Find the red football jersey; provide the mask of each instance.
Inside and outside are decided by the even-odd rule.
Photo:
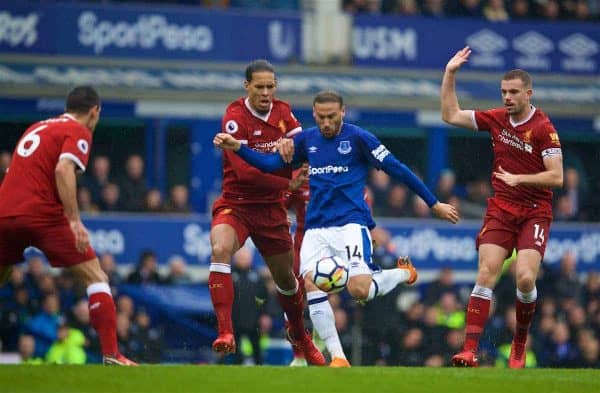
[[[285,137],[291,137],[301,131],[301,125],[292,114],[289,104],[283,101],[275,99],[268,114],[262,116],[252,109],[245,98],[241,98],[228,105],[222,121],[222,130],[258,152],[271,152],[277,141]],[[291,175],[291,169],[285,169],[272,174],[266,174],[248,164],[236,154],[230,151],[224,151],[223,160],[223,196],[228,202],[244,204],[251,203],[266,203],[282,200],[284,191],[288,188]]]
[[[474,121],[477,129],[490,131],[494,155],[493,170],[497,171],[500,165],[504,170],[514,174],[535,174],[546,170],[543,161],[543,157],[562,153],[558,134],[550,120],[542,111],[534,107],[529,117],[519,123],[513,123],[510,119],[507,110],[503,108],[474,112]],[[496,196],[507,201],[528,206],[538,205],[551,209],[552,205],[552,191],[548,188],[543,188],[528,186],[512,187],[493,177],[492,184]]]
[[[304,231],[305,218],[306,212],[306,207],[309,201],[310,197],[310,193],[308,183],[304,184],[294,192],[285,192],[285,203],[287,210],[291,209],[295,212],[296,218],[297,231],[299,230]]]
[[[19,141],[13,155],[11,163],[0,189],[0,217],[5,217],[26,215],[33,216],[64,215],[64,210],[58,192],[55,179],[55,169],[58,162],[61,158],[68,158],[75,162],[80,171],[84,171],[88,161],[92,136],[91,131],[79,123],[70,115],[66,114],[59,117],[42,121],[34,124],[27,129]]]

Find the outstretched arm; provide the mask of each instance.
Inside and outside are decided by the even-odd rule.
[[[441,112],[443,121],[452,125],[463,128],[470,129],[474,129],[473,118],[473,110],[462,110],[459,105],[456,93],[455,82],[455,75],[462,65],[467,62],[471,52],[470,48],[467,46],[457,52],[451,60],[447,63],[441,87]]]
[[[279,153],[263,153],[252,150],[230,135],[225,133],[218,133],[213,140],[214,146],[227,150],[231,150],[235,152],[243,159],[251,165],[265,172],[273,172],[286,166]]]

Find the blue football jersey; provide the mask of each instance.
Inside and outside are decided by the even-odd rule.
[[[339,134],[333,138],[326,138],[322,136],[318,127],[308,129],[297,135],[294,140],[295,149],[294,162],[309,162],[309,175],[310,199],[306,215],[306,229],[345,225],[351,223],[364,225],[370,228],[374,227],[375,223],[364,197],[365,187],[370,167],[380,168],[382,160],[390,153],[373,134],[353,124],[343,123]]]

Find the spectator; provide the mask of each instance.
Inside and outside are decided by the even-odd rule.
[[[426,356],[423,346],[423,342],[424,336],[423,332],[420,328],[414,327],[406,332],[402,339],[400,349],[398,356],[398,364],[401,366],[409,366],[416,367],[423,366],[425,362]]]
[[[24,334],[19,337],[18,350],[22,364],[29,364],[36,365],[43,364],[44,360],[40,357],[35,357],[35,341],[34,337],[30,335]]]
[[[187,266],[186,262],[184,258],[178,255],[174,255],[169,259],[168,264],[170,268],[169,273],[165,281],[166,284],[174,285],[185,284],[189,284],[193,282],[187,270]]]
[[[424,0],[422,10],[422,15],[433,18],[444,18],[446,15],[445,6],[446,0]]]
[[[4,151],[0,153],[0,185],[10,165],[11,160],[11,156],[10,152]]]
[[[402,185],[396,184],[391,187],[387,196],[387,206],[381,211],[384,216],[395,217],[403,217],[410,216],[410,208],[407,202],[409,195],[408,191],[406,187]],[[375,206],[375,210],[378,210],[377,206]]]
[[[383,171],[372,169],[371,174],[369,180],[369,187],[372,193],[373,213],[376,217],[377,216],[388,214],[383,210],[388,197],[388,194],[392,186],[390,177]]]
[[[45,296],[42,302],[42,311],[30,319],[26,324],[26,330],[36,338],[36,355],[41,356],[45,355],[49,347],[57,338],[57,331],[62,321],[62,318],[60,314],[60,304],[58,296],[55,294],[50,294]]]
[[[188,201],[189,195],[188,188],[184,185],[176,185],[171,188],[169,201],[167,202],[165,210],[169,212],[178,213],[188,213],[192,211]]]
[[[13,289],[11,300],[2,300],[3,305],[0,309],[0,342],[5,351],[15,351],[17,348],[19,337],[22,333],[26,324],[35,313],[30,301],[29,292],[25,286],[21,285]]]
[[[135,316],[134,322],[131,326],[132,341],[137,342],[138,348],[138,352],[137,357],[140,362],[149,363],[160,363],[162,356],[162,335],[159,329],[151,327],[151,318],[145,310],[138,310]]]
[[[85,342],[85,338],[82,332],[76,329],[69,328],[67,324],[63,324],[58,328],[57,335],[57,339],[50,347],[46,355],[46,362],[50,364],[86,364],[86,354],[83,348]]]
[[[101,362],[101,357],[97,356],[100,352],[99,340],[97,338],[97,333],[90,323],[90,319],[87,300],[85,298],[79,300],[71,309],[68,316],[68,325],[82,333],[84,337],[84,342],[82,346],[85,351],[88,362],[97,363]]]
[[[510,18],[515,20],[528,19],[532,17],[531,9],[531,5],[529,0],[513,0],[511,4],[510,11]]]
[[[453,171],[449,169],[445,169],[441,172],[437,183],[436,194],[441,201],[449,201],[452,196],[456,195],[456,177]]]
[[[150,250],[146,250],[141,253],[136,269],[127,277],[127,282],[131,284],[158,284],[162,282],[157,270],[157,258],[155,253]]]
[[[122,211],[124,208],[121,199],[121,195],[119,186],[114,183],[109,183],[101,190],[101,199],[99,205],[102,211]]]
[[[82,212],[94,214],[100,211],[99,207],[93,202],[91,193],[89,189],[85,187],[79,187],[77,191],[77,199],[80,211]]]
[[[122,280],[120,275],[117,270],[117,265],[115,259],[113,255],[109,253],[103,253],[99,259],[101,268],[108,277],[109,285],[114,288],[121,284]]]
[[[234,302],[232,312],[234,329],[236,336],[236,342],[240,342],[243,336],[247,337],[252,346],[252,352],[253,363],[257,365],[262,364],[262,355],[260,345],[260,336],[258,332],[259,322],[260,316],[266,312],[263,307],[268,297],[266,285],[263,279],[257,271],[252,268],[253,253],[247,247],[243,247],[234,254],[233,261],[232,279],[234,284]],[[241,352],[236,355],[236,363],[241,364],[246,362]]]
[[[126,295],[122,295],[118,297],[116,304],[116,308],[119,315],[120,314],[125,315],[128,319],[132,319],[135,311],[135,306],[132,298]]]
[[[143,211],[147,190],[147,185],[144,176],[144,162],[141,156],[136,154],[134,154],[128,157],[125,170],[126,174],[121,180],[120,185],[124,207],[128,211]]]
[[[485,5],[483,10],[483,14],[487,20],[494,22],[505,22],[509,20],[509,15],[505,7],[504,0],[488,0],[487,4]]]
[[[100,205],[102,200],[102,191],[108,184],[112,182],[110,175],[111,165],[109,158],[103,155],[97,155],[93,161],[91,174],[87,173],[82,182],[82,186],[89,190],[93,204]]]
[[[427,285],[427,287],[424,298],[424,304],[429,306],[437,304],[441,298],[443,294],[448,293],[453,293],[457,295],[454,279],[454,275],[453,270],[449,267],[442,267],[439,272],[439,275],[437,279]]]
[[[165,206],[164,208],[163,202],[162,195],[160,191],[156,189],[150,189],[146,195],[145,204],[145,211],[151,213],[161,213],[165,211]]]
[[[579,281],[577,271],[576,272],[577,260],[575,254],[571,252],[566,252],[563,256],[560,263],[560,271],[559,279],[555,281],[555,294],[560,300],[569,299],[575,299],[580,302],[582,295],[582,285]]]

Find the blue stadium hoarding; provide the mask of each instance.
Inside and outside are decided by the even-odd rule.
[[[477,19],[447,19],[441,20],[433,18],[358,15],[354,17],[352,35],[352,48],[354,64],[360,65],[436,69],[442,69],[454,52],[466,45],[470,46],[473,52],[464,69],[476,71],[502,71],[514,68],[523,68],[534,73],[550,73],[598,75],[600,71],[600,30],[597,23],[541,22],[525,22],[495,23]]]
[[[99,254],[106,252],[114,254],[117,260],[124,263],[136,263],[141,251],[148,248],[155,251],[161,263],[167,262],[168,258],[175,254],[183,256],[189,263],[207,267],[210,259],[210,222],[206,216],[107,215],[85,217],[84,222],[89,230],[93,246]],[[434,220],[377,219],[378,225],[389,230],[398,255],[409,255],[421,269],[438,269],[443,266],[449,266],[456,270],[469,271],[477,270],[477,253],[475,249],[475,238],[480,228],[480,221],[467,221],[458,225],[453,225]],[[579,262],[577,267],[579,271],[600,271],[600,224],[574,224],[555,223],[552,227],[544,262],[553,265],[558,263],[566,251],[574,252]],[[260,266],[264,263],[255,252],[255,264]]]
[[[122,5],[116,6],[104,5],[56,3],[30,4],[21,2],[7,1],[0,4],[0,53],[20,53],[46,55],[81,56],[91,57],[98,56],[146,59],[233,61],[246,61],[258,58],[268,58],[275,62],[299,60],[301,52],[301,17],[296,13],[241,13],[176,6],[171,7]]]

